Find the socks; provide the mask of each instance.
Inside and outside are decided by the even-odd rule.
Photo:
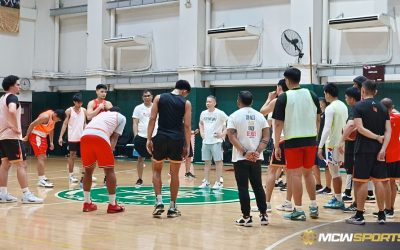
[[[71,173],[69,173],[69,177],[71,177],[75,174],[73,172]]]
[[[316,200],[311,200],[311,202],[310,206],[313,207],[317,207],[317,205]]]
[[[170,208],[176,208],[176,203],[173,201],[171,201],[170,204]]]
[[[43,176],[39,176],[39,180],[45,180],[46,178],[44,174]]]
[[[8,187],[0,187],[0,191],[2,195],[6,195],[8,193],[7,188]]]
[[[267,207],[271,207],[271,203],[270,202],[266,202]]]
[[[163,203],[162,199],[162,195],[158,195],[157,194],[156,199],[157,204],[162,204]]]
[[[351,196],[351,189],[345,189],[345,192],[344,192],[346,196]]]
[[[90,192],[86,191],[84,191],[84,202],[87,203],[91,203]]]
[[[363,217],[363,211],[361,211],[357,210],[356,215],[358,217],[364,218]]]
[[[28,187],[24,188],[22,188],[22,191],[25,195],[25,193],[29,193],[30,192]]]
[[[114,205],[116,205],[116,194],[111,195],[110,193],[109,196],[109,204]]]
[[[342,197],[341,194],[335,194],[335,198],[339,201],[342,201]]]
[[[295,205],[296,212],[297,211],[303,211],[303,209],[301,205],[299,206]]]
[[[347,174],[346,181],[346,191],[349,190],[350,190],[350,195],[346,193],[346,195],[351,196],[352,182],[352,174]]]
[[[283,203],[287,204],[291,204],[291,201],[290,201],[286,199],[285,198],[285,202]]]

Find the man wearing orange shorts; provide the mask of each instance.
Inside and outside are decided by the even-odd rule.
[[[45,166],[46,154],[48,147],[47,140],[47,136],[49,136],[50,142],[50,150],[54,150],[54,146],[53,142],[54,138],[54,131],[55,123],[61,121],[65,120],[65,111],[62,109],[57,109],[56,111],[48,110],[40,114],[36,120],[31,123],[23,140],[25,141],[29,141],[31,145],[38,162],[37,168],[39,180],[38,181],[38,186],[49,188],[53,188],[54,184],[47,179],[45,175]]]
[[[285,150],[284,148],[287,167],[287,179],[288,189],[291,188],[295,205],[293,212],[284,216],[285,219],[300,221],[306,220],[305,212],[302,207],[302,176],[304,176],[306,186],[311,202],[310,207],[310,218],[318,218],[318,208],[316,201],[315,180],[312,171],[312,166],[314,165],[317,148],[316,146],[317,130],[320,118],[319,114],[321,113],[319,101],[316,95],[307,89],[300,88],[299,84],[301,76],[300,70],[293,68],[288,68],[284,74],[286,84],[289,90],[279,96],[276,102],[272,118],[275,119],[274,128],[275,133],[274,144],[275,158],[280,161],[282,155],[279,143],[282,131],[284,132]]]
[[[95,167],[96,162],[99,167],[103,168],[106,178],[106,183],[109,196],[109,203],[107,213],[117,213],[122,212],[126,209],[116,203],[116,178],[114,170],[114,159],[113,150],[114,150],[119,136],[122,135],[126,122],[126,117],[119,113],[119,107],[112,107],[109,111],[101,113],[94,117],[84,129],[81,139],[81,157],[83,166],[85,170],[83,181],[84,199],[83,212],[88,212],[97,210],[97,206],[91,201],[90,194],[92,183],[92,177]]]

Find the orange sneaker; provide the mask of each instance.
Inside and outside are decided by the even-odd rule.
[[[84,203],[83,206],[83,212],[89,212],[97,210],[97,205],[91,202],[92,203]]]
[[[107,213],[116,213],[123,212],[125,211],[125,207],[121,205],[116,204],[114,205],[109,204],[108,206]]]

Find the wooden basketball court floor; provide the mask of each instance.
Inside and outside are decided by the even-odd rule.
[[[165,216],[160,219],[153,218],[151,214],[153,209],[152,205],[138,205],[126,204],[126,212],[118,214],[106,214],[107,203],[97,203],[99,210],[89,213],[82,213],[82,201],[60,199],[54,195],[59,191],[77,188],[69,186],[67,176],[67,163],[66,158],[49,158],[46,165],[46,176],[55,184],[55,188],[51,189],[40,188],[36,186],[37,180],[35,159],[28,159],[29,184],[32,191],[45,199],[45,203],[40,205],[25,205],[20,203],[6,204],[0,204],[0,249],[162,249],[264,249],[268,248],[283,249],[312,249],[301,241],[300,234],[306,230],[323,226],[328,226],[351,216],[340,211],[325,209],[321,207],[329,200],[331,196],[318,195],[317,199],[320,211],[320,219],[314,220],[309,218],[304,222],[295,222],[282,219],[283,213],[273,208],[285,199],[285,193],[274,189],[272,200],[273,212],[269,214],[270,224],[266,226],[260,226],[257,212],[253,214],[254,227],[246,228],[234,225],[234,220],[241,216],[239,202],[216,204],[190,205],[177,205],[182,213],[182,217],[169,219]],[[136,169],[136,162],[119,160],[116,167],[118,186],[133,186],[137,178]],[[197,187],[203,179],[202,165],[195,165],[196,179],[188,180],[184,178],[184,169],[181,169],[181,187]],[[20,199],[21,193],[17,182],[15,169],[11,169],[9,176],[9,192]],[[223,174],[224,178],[224,188],[236,188],[233,171],[226,171],[233,168],[225,165]],[[144,173],[144,185],[151,185],[151,163],[147,161]],[[376,204],[366,204],[367,221],[376,221],[371,213],[376,211]],[[102,187],[103,172],[97,168],[95,175],[98,179],[96,187]],[[164,166],[163,181],[164,185],[168,185],[168,167]],[[309,201],[308,196],[304,194],[304,208],[308,207]],[[400,222],[400,214],[390,221]],[[211,180],[214,181],[215,171],[211,171]],[[266,178],[266,172],[263,170],[263,182]],[[358,228],[354,224],[348,226]],[[256,205],[254,200],[251,205]],[[400,205],[397,200],[396,205]]]

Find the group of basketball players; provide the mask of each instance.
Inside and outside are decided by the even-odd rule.
[[[302,205],[303,179],[310,199],[309,214],[310,218],[318,218],[319,210],[316,201],[316,191],[322,187],[315,184],[317,175],[315,166],[318,159],[325,163],[332,180],[334,193],[332,199],[323,207],[329,209],[339,209],[356,214],[345,221],[352,224],[364,224],[364,204],[368,196],[368,181],[373,181],[379,210],[376,214],[379,223],[384,223],[387,217],[393,217],[393,207],[397,192],[395,180],[400,178],[400,154],[399,129],[400,115],[394,108],[393,102],[387,97],[380,102],[374,99],[377,92],[377,84],[363,77],[356,77],[354,86],[345,91],[346,102],[351,108],[349,113],[345,104],[338,99],[339,87],[331,83],[324,86],[325,99],[329,104],[324,111],[324,126],[320,128],[321,112],[320,99],[311,91],[300,87],[301,72],[295,68],[288,68],[284,74],[285,78],[279,81],[276,90],[270,93],[266,102],[259,112],[252,108],[253,96],[249,91],[241,91],[238,96],[238,110],[228,117],[224,112],[216,108],[216,98],[212,96],[207,97],[206,104],[207,109],[201,113],[199,126],[202,139],[202,159],[205,163],[205,177],[199,188],[210,188],[209,170],[213,159],[216,165],[216,177],[213,189],[223,188],[222,177],[223,153],[221,144],[227,135],[233,146],[232,158],[239,194],[240,203],[243,216],[235,222],[239,226],[252,226],[252,221],[248,188],[249,180],[255,193],[261,225],[268,225],[268,212],[272,211],[271,198],[277,174],[285,166],[287,179],[287,193],[285,202],[275,209],[290,212],[284,215],[285,220],[306,221],[306,215]],[[38,185],[42,187],[55,187],[45,175],[45,165],[48,135],[50,151],[54,149],[54,124],[59,121],[64,121],[58,141],[59,146],[63,145],[63,137],[68,128],[68,146],[70,152],[68,162],[69,182],[77,184],[78,180],[74,175],[74,162],[80,149],[84,171],[82,182],[84,193],[83,212],[95,211],[98,207],[91,202],[90,194],[95,166],[103,168],[109,196],[108,213],[117,213],[126,210],[116,202],[116,178],[114,170],[114,151],[118,138],[124,130],[126,119],[106,98],[107,87],[100,83],[96,88],[97,98],[89,102],[87,110],[82,107],[82,97],[79,93],[73,96],[74,105],[65,111],[60,109],[44,111],[30,125],[23,139],[21,129],[21,109],[18,99],[20,85],[18,77],[11,75],[3,79],[3,88],[7,93],[0,98],[0,122],[0,152],[2,161],[0,169],[0,202],[16,202],[17,198],[7,192],[7,178],[11,163],[17,166],[17,177],[23,193],[21,203],[40,203],[44,202],[29,191],[26,170],[26,153],[23,141],[29,141],[37,159]],[[165,211],[161,191],[162,186],[161,175],[164,160],[168,159],[170,163],[170,187],[171,197],[167,217],[173,218],[181,215],[176,205],[179,183],[179,169],[183,159],[189,160],[191,150],[191,103],[184,98],[190,93],[191,87],[186,80],[178,80],[173,91],[153,97],[151,90],[143,90],[143,103],[135,107],[132,117],[133,121],[134,146],[139,155],[137,164],[138,178],[136,186],[143,185],[144,158],[152,157],[153,183],[156,199],[153,216],[158,218]],[[261,179],[261,163],[269,138],[269,127],[272,127],[273,152],[268,170],[265,193]],[[347,172],[346,190],[342,195],[342,182],[340,171],[342,164]],[[346,208],[344,202],[352,199],[351,190],[354,185],[354,203]]]

